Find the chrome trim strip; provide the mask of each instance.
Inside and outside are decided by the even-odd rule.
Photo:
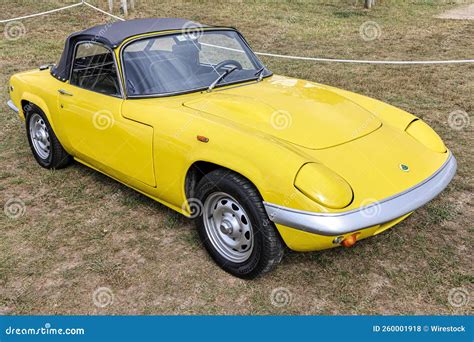
[[[8,100],[7,103],[7,104],[11,109],[17,113],[19,113],[19,109],[15,106],[12,100]]]
[[[391,196],[380,201],[367,206],[343,212],[335,213],[324,213],[303,211],[289,208],[266,202],[264,204],[267,213],[270,219],[275,223],[312,233],[321,235],[332,236],[344,234],[391,221],[417,209],[433,199],[442,191],[446,188],[456,173],[457,165],[456,159],[450,151],[450,155],[446,161],[434,174],[418,184],[398,194]]]

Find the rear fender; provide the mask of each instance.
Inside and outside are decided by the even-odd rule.
[[[51,114],[51,112],[50,108],[45,101],[41,98],[39,96],[27,91],[25,91],[21,96],[21,107],[20,111],[22,114],[24,118],[25,116],[25,110],[24,105],[24,101],[27,101],[35,105],[41,109],[46,116],[54,132],[55,131],[56,133],[55,123]]]

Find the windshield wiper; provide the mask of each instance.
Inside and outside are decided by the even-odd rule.
[[[257,81],[258,82],[260,82],[263,78],[264,72],[266,69],[266,67],[264,66],[262,67],[258,70],[257,71],[257,72],[253,75],[258,76]]]
[[[238,68],[234,66],[235,67],[226,70],[223,74],[219,75],[219,76],[216,80],[212,82],[208,88],[208,92],[212,91],[217,84],[221,81],[228,75],[232,72],[236,70]]]

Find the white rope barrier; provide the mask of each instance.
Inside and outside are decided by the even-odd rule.
[[[470,63],[474,63],[474,59],[458,60],[431,61],[400,61],[362,60],[340,59],[309,57],[296,56],[276,54],[269,53],[263,52],[254,52],[255,54],[265,56],[280,58],[324,62],[350,63],[369,64],[410,64],[451,64]],[[245,53],[244,50],[220,46],[214,44],[206,43],[201,43],[201,45],[213,47],[217,48],[241,53]]]
[[[49,14],[68,9],[76,7],[81,5],[85,2],[83,1],[80,2],[75,4],[74,4],[55,9],[47,11],[29,15],[19,17],[10,19],[2,20],[0,20],[0,23],[4,23],[30,18],[44,15]]]
[[[339,59],[312,57],[297,56],[259,52],[254,53],[261,56],[299,60],[322,62],[345,63],[363,64],[408,65],[424,65],[447,64],[451,64],[474,63],[474,59],[450,60],[436,60],[414,61],[366,60]],[[117,20],[124,21],[126,19],[121,18],[90,4],[84,0],[81,1],[81,2],[67,6],[35,14],[4,20],[0,20],[0,23],[5,23],[13,21],[25,19],[43,15],[49,14],[82,5],[85,5]],[[210,45],[221,48],[240,52],[241,50],[217,46],[210,44],[203,44],[206,45]]]
[[[126,20],[122,18],[114,15],[99,8],[92,5],[85,1],[83,1],[83,4],[100,12],[111,17],[121,21],[125,21]]]
[[[265,56],[290,59],[301,60],[313,61],[324,62],[349,63],[370,64],[389,64],[398,65],[421,64],[453,64],[470,63],[474,63],[474,59],[454,60],[442,60],[434,61],[436,60],[414,61],[405,61],[365,60],[339,59],[308,57],[286,55],[276,54],[261,52],[255,52],[255,54]]]

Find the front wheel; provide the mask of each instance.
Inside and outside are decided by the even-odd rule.
[[[215,262],[226,271],[238,277],[249,279],[254,278],[273,269],[279,263],[283,256],[284,246],[274,224],[269,219],[262,204],[262,200],[257,190],[248,180],[233,172],[223,169],[219,169],[204,176],[197,186],[197,196],[202,204],[202,215],[196,218],[196,225],[202,242]]]

